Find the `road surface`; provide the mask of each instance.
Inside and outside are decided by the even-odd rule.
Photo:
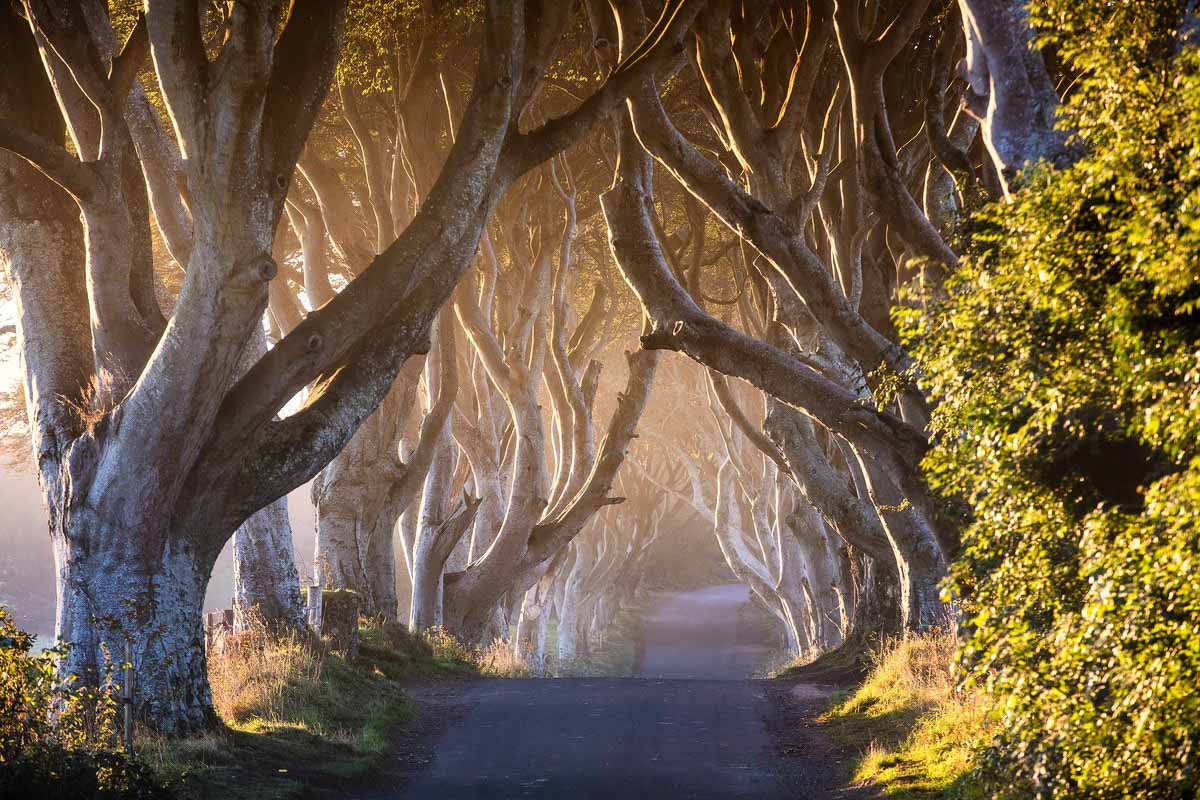
[[[366,795],[370,800],[505,800],[512,798],[595,800],[754,798],[758,800],[820,800],[831,796],[841,770],[835,753],[818,729],[806,726],[820,703],[820,695],[793,692],[785,685],[745,679],[766,653],[767,645],[746,621],[743,587],[713,587],[702,591],[666,595],[651,612],[644,627],[639,675],[655,677],[471,681],[460,687],[428,686],[415,693],[426,715],[448,714],[441,733],[408,743],[405,784]],[[410,753],[414,746],[426,748],[425,758]]]
[[[737,680],[749,678],[762,668],[771,653],[771,643],[757,620],[761,612],[752,607],[748,588],[743,584],[725,584],[694,591],[662,593],[649,611],[643,623],[636,676],[650,678],[689,678],[723,680]]]

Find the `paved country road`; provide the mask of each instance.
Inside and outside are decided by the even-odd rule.
[[[752,607],[749,589],[743,584],[725,584],[694,591],[661,593],[649,611],[640,632],[639,658],[636,670],[637,677],[688,678],[731,680],[743,680],[761,670],[772,651],[766,633],[756,621],[765,613]]]
[[[811,687],[798,692],[786,685],[744,679],[767,652],[767,643],[746,630],[745,589],[725,586],[663,596],[646,617],[638,674],[656,677],[467,681],[457,685],[431,684],[414,688],[415,700],[442,731],[417,733],[399,748],[406,756],[392,785],[362,796],[371,800],[553,798],[581,800],[757,798],[763,800],[815,800],[843,796],[834,791],[843,769],[821,730],[809,725],[823,694]]]

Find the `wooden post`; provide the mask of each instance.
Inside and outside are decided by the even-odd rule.
[[[123,690],[124,719],[123,734],[123,744],[126,753],[132,755],[133,751],[133,736],[132,717],[134,672],[133,667],[133,648],[131,640],[127,640],[125,650],[125,660]]]

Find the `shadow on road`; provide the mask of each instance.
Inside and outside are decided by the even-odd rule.
[[[424,713],[398,750],[391,786],[360,796],[365,799],[498,800],[502,798],[569,798],[580,800],[623,798],[810,800],[838,797],[844,766],[816,720],[827,693],[822,687],[797,692],[792,684],[748,679],[772,652],[769,634],[743,613],[749,599],[744,586],[723,585],[690,592],[665,593],[652,603],[643,626],[637,677],[536,680],[481,680],[413,687],[412,695]]]

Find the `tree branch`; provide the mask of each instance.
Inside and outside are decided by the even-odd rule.
[[[530,535],[525,567],[530,568],[554,555],[557,550],[576,536],[590,517],[603,506],[622,502],[607,495],[624,460],[629,446],[636,434],[636,428],[648,400],[659,358],[658,354],[645,351],[625,355],[630,369],[625,389],[618,397],[618,402],[612,416],[589,477],[570,504],[556,516],[537,525]]]
[[[786,459],[780,450],[764,433],[751,423],[733,396],[727,380],[722,374],[709,370],[706,374],[721,406],[732,421],[760,451],[778,465],[785,473],[790,475]]]
[[[32,166],[73,196],[78,202],[88,202],[100,195],[102,188],[100,177],[90,165],[82,163],[64,148],[18,126],[7,120],[0,119],[0,147],[24,159]]]
[[[139,13],[135,26],[126,40],[119,54],[114,59],[108,77],[108,90],[114,105],[119,106],[127,96],[150,52],[150,45],[145,14]]]
[[[205,52],[200,23],[198,0],[160,0],[146,10],[147,31],[155,67],[185,158],[191,158],[206,149],[201,137],[207,129],[206,124],[210,66]]]
[[[264,113],[264,140],[270,149],[269,168],[277,175],[290,179],[293,166],[298,159],[312,125],[324,102],[336,67],[343,37],[347,0],[296,0],[292,5],[283,30],[274,48]]]

